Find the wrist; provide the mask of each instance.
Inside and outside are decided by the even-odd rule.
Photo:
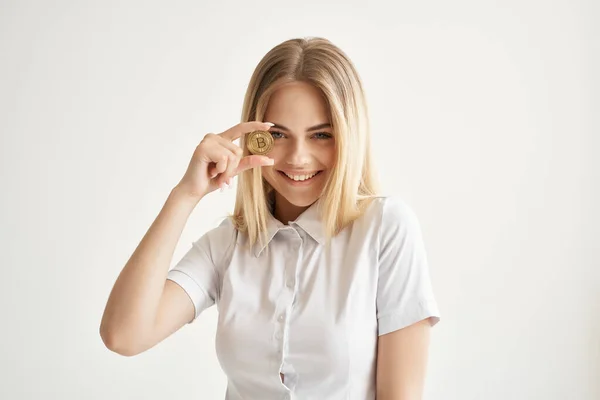
[[[176,185],[170,192],[169,198],[176,202],[184,203],[193,207],[205,196],[202,195],[194,194],[190,192],[184,188],[178,185]]]

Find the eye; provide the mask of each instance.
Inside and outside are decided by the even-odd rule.
[[[271,134],[274,139],[277,139],[283,137],[283,133],[276,131],[270,131]],[[282,135],[280,136],[277,135]]]
[[[326,132],[321,132],[317,133],[313,136],[320,140],[325,139],[333,138],[332,137],[332,135]]]

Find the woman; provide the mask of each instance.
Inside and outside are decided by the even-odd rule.
[[[207,134],[198,145],[182,179],[171,192],[166,203],[119,276],[110,295],[101,325],[102,339],[110,350],[129,356],[147,350],[199,316],[202,311],[216,303],[219,311],[216,345],[219,361],[228,378],[226,399],[421,399],[425,379],[430,327],[439,321],[439,314],[431,286],[420,228],[415,214],[402,200],[379,195],[372,163],[367,112],[361,81],[351,61],[342,51],[324,38],[287,40],[274,48],[261,60],[250,81],[243,108],[243,122],[219,134]],[[219,188],[224,189],[238,176],[235,212],[218,226],[201,236],[171,271],[167,270],[188,216],[203,197]],[[268,155],[249,154],[246,133],[268,129],[274,144]]]

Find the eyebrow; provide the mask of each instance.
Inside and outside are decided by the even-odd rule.
[[[329,123],[324,123],[308,128],[307,131],[312,131],[320,129],[329,128],[331,128],[331,124]],[[289,129],[284,126],[276,124],[274,124],[272,128],[277,128],[286,131],[290,131]]]

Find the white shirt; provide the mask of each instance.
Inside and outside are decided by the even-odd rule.
[[[287,226],[271,216],[268,222],[269,254],[257,243],[250,252],[244,245],[248,236],[236,232],[229,218],[200,237],[168,274],[168,278],[181,286],[189,295],[195,307],[195,318],[208,307],[217,304],[219,314],[216,338],[217,357],[228,378],[225,400],[320,399],[376,399],[377,336],[397,330],[429,317],[433,325],[439,321],[439,312],[432,290],[420,225],[412,209],[401,200],[393,197],[381,197],[374,200],[364,214],[332,239],[330,258],[326,258],[324,231],[317,212],[318,200]],[[279,372],[285,375],[283,383]]]

